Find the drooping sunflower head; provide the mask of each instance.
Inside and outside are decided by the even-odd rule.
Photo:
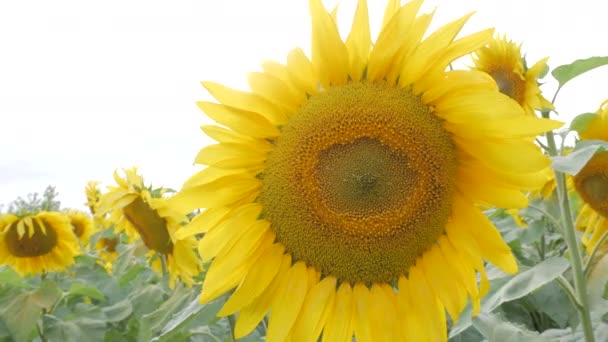
[[[515,259],[493,225],[478,208],[478,204],[521,209],[528,203],[521,190],[542,187],[543,178],[536,175],[550,163],[533,143],[533,136],[562,124],[526,115],[518,104],[499,92],[494,79],[477,70],[446,71],[448,63],[489,43],[492,29],[455,39],[469,15],[453,21],[429,36],[425,35],[433,14],[418,14],[422,1],[412,1],[402,6],[395,0],[387,6],[383,27],[374,44],[370,35],[366,1],[359,1],[352,28],[345,42],[341,39],[333,16],[316,0],[311,0],[312,34],[311,60],[298,48],[289,53],[286,64],[269,62],[248,78],[252,92],[239,91],[211,82],[202,83],[220,103],[200,102],[199,107],[221,126],[205,126],[203,130],[219,143],[201,149],[195,161],[208,167],[188,180],[171,202],[185,212],[205,208],[183,231],[184,235],[205,233],[198,246],[203,261],[213,260],[203,283],[201,301],[208,301],[236,287],[219,315],[238,313],[236,337],[245,336],[271,310],[267,341],[316,340],[322,332],[324,341],[350,340],[353,332],[358,340],[446,340],[445,309],[455,321],[469,298],[477,311],[480,297],[488,290],[484,259],[511,273],[517,270]],[[476,272],[482,277],[481,288],[476,285]]]
[[[68,266],[74,264],[74,257],[81,252],[68,217],[60,213],[43,211],[36,214],[19,217],[10,214],[0,215],[0,265],[8,264],[18,273],[22,276],[29,274],[40,274],[44,272],[63,271]]]
[[[496,37],[487,44],[474,52],[473,59],[475,65],[475,69],[488,73],[496,82],[501,92],[518,102],[524,109],[527,114],[534,115],[534,110],[549,109],[553,108],[552,104],[543,97],[538,83],[538,79],[547,67],[547,57],[534,64],[531,68],[527,68],[524,57],[521,52],[521,46],[503,36],[502,38]]]
[[[579,136],[581,140],[601,140],[608,141],[608,99],[601,104],[600,108],[596,111],[591,119],[587,123],[585,128],[578,131]]]
[[[65,213],[69,218],[71,224],[73,228],[73,232],[80,241],[83,246],[89,245],[89,239],[91,235],[94,231],[94,225],[92,219],[86,214],[80,211],[70,210]]]
[[[599,241],[604,233],[608,232],[608,152],[604,151],[602,152],[597,152],[587,163],[574,177],[574,185],[584,204],[577,218],[576,224],[578,229],[585,232],[582,239],[583,244],[586,246],[588,252],[591,252]],[[605,100],[587,123],[585,128],[579,129],[578,133],[581,140],[599,140],[608,141],[608,100]]]
[[[96,214],[96,209],[98,205],[99,201],[101,197],[101,193],[99,189],[99,181],[89,181],[85,188],[85,193],[87,200],[85,204],[90,210],[91,214],[94,215]]]
[[[164,191],[156,191],[159,197],[153,197],[151,192],[144,185],[143,178],[137,174],[137,169],[124,170],[125,178],[120,177],[116,171],[114,177],[119,187],[108,187],[108,192],[102,196],[98,209],[98,214],[103,215],[110,212],[109,220],[115,222],[116,232],[118,233],[124,230],[131,239],[141,239],[150,250],[151,257],[156,253],[167,260],[168,269],[170,276],[170,282],[173,287],[177,278],[181,278],[187,285],[192,285],[192,277],[197,275],[200,271],[199,261],[192,247],[194,240],[193,236],[180,239],[176,237],[177,230],[188,221],[187,217],[176,212],[167,204],[167,200],[162,197]]]

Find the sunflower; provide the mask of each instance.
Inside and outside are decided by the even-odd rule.
[[[98,263],[105,268],[108,273],[111,273],[113,267],[112,266],[119,254],[117,250],[117,247],[120,242],[120,238],[119,234],[114,236],[106,237],[100,237],[97,241],[94,249],[98,251],[98,255],[101,260],[102,261]]]
[[[595,154],[588,162],[574,177],[574,185],[584,204],[577,218],[576,225],[578,229],[584,231],[582,242],[586,246],[588,254],[592,251],[600,240],[603,234],[608,233],[608,151],[602,151]],[[578,132],[581,140],[601,140],[608,141],[608,100],[603,102],[599,109],[586,127]]]
[[[90,217],[86,214],[80,211],[70,210],[65,213],[69,218],[71,224],[73,228],[73,232],[80,241],[83,247],[89,244],[89,239],[94,230],[94,225]]]
[[[177,239],[175,234],[188,219],[184,216],[177,214],[167,204],[167,200],[161,197],[153,198],[150,192],[144,187],[143,180],[134,169],[124,170],[126,177],[121,178],[116,171],[114,177],[119,187],[108,187],[109,191],[102,196],[98,208],[98,215],[103,215],[110,212],[110,220],[116,224],[116,232],[119,233],[124,230],[131,240],[141,238],[150,251],[149,256],[151,260],[157,252],[165,260],[171,286],[172,288],[179,277],[186,285],[191,286],[193,282],[193,277],[200,273],[200,264],[195,252],[196,240],[192,237]],[[152,263],[154,268],[160,270],[160,261]]]
[[[210,82],[202,83],[220,103],[200,102],[199,107],[221,126],[203,126],[204,133],[220,143],[202,148],[195,161],[207,167],[189,179],[170,201],[184,213],[205,207],[178,236],[204,233],[198,248],[204,262],[212,260],[202,287],[201,302],[207,302],[235,288],[218,315],[225,316],[239,312],[235,328],[236,338],[246,336],[270,312],[267,341],[316,341],[321,334],[324,341],[350,341],[353,334],[358,341],[446,341],[446,311],[455,321],[470,298],[475,313],[479,311],[479,299],[488,289],[484,259],[513,274],[518,264],[496,228],[478,208],[478,204],[520,209],[528,204],[521,190],[540,187],[544,180],[536,175],[550,163],[533,143],[533,137],[562,124],[526,115],[517,103],[499,92],[495,82],[487,74],[472,70],[445,71],[450,62],[488,43],[494,30],[486,30],[455,40],[470,14],[425,35],[433,14],[416,15],[423,1],[411,1],[403,6],[392,0],[386,10],[381,33],[372,45],[366,0],[359,1],[352,28],[344,43],[341,39],[334,19],[318,0],[311,0],[312,34],[311,60],[298,48],[289,53],[286,65],[273,62],[263,63],[263,71],[249,74],[250,93]],[[476,274],[480,274],[481,286],[477,285]]]
[[[65,270],[67,266],[74,264],[74,257],[80,253],[78,242],[68,217],[60,213],[43,211],[36,214],[20,217],[10,214],[0,215],[0,265],[8,264],[18,273],[22,276],[29,274],[40,274],[47,272]]]
[[[474,52],[473,59],[476,69],[488,73],[496,82],[501,92],[515,100],[522,106],[527,114],[534,115],[534,110],[547,109],[552,109],[553,105],[542,96],[537,80],[546,69],[548,57],[541,60],[528,69],[521,51],[521,46],[503,36],[503,38],[496,37],[483,47]]]
[[[89,181],[85,188],[85,193],[87,200],[85,204],[90,210],[91,214],[94,215],[96,214],[96,209],[98,205],[101,195],[101,193],[98,187],[100,182],[94,181]]]

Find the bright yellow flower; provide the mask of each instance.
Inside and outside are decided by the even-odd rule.
[[[36,214],[20,217],[8,214],[0,216],[0,265],[8,264],[18,273],[22,276],[29,274],[40,274],[44,272],[63,271],[68,266],[74,264],[74,257],[80,253],[78,242],[68,217],[60,213],[43,211]]]
[[[98,239],[94,249],[98,251],[98,255],[102,262],[100,264],[105,268],[108,273],[112,272],[113,265],[116,259],[120,255],[116,249],[120,241],[120,237],[117,235],[112,237],[102,237]]]
[[[602,104],[598,110],[593,118],[588,122],[587,127],[579,132],[579,136],[581,140],[601,140],[608,141],[608,99],[602,103]]]
[[[318,0],[311,0],[312,32],[312,59],[296,48],[288,55],[286,65],[273,62],[263,63],[263,71],[249,74],[250,94],[207,81],[202,84],[220,103],[200,102],[200,108],[221,126],[203,126],[205,133],[220,143],[202,148],[195,161],[209,167],[191,177],[171,201],[185,213],[206,207],[178,236],[205,233],[198,247],[203,261],[213,260],[202,287],[201,301],[207,302],[236,289],[219,313],[220,317],[239,312],[235,330],[237,339],[250,333],[270,311],[267,341],[316,341],[322,333],[323,341],[350,341],[353,334],[358,341],[446,341],[446,310],[455,321],[470,298],[475,313],[479,310],[479,299],[488,290],[484,259],[513,274],[518,265],[496,228],[476,205],[522,208],[528,204],[521,190],[541,187],[543,180],[535,175],[550,164],[533,142],[534,135],[559,127],[559,123],[525,115],[520,106],[499,92],[493,79],[480,71],[446,70],[449,63],[489,42],[494,30],[486,30],[455,40],[469,14],[426,36],[432,14],[417,15],[422,1],[412,1],[403,6],[392,0],[387,8],[382,31],[373,45],[370,35],[366,1],[359,1],[351,31],[343,43],[334,20]],[[481,284],[478,289],[476,274],[480,274]]]
[[[538,79],[541,74],[547,67],[547,58],[542,59],[528,69],[524,63],[524,58],[521,52],[521,46],[505,38],[496,37],[485,46],[475,51],[473,58],[476,69],[486,72],[496,81],[500,91],[518,102],[524,109],[527,114],[534,115],[534,110],[549,109],[553,108],[552,104],[543,97],[539,88]]]
[[[73,232],[80,241],[83,247],[89,245],[89,239],[95,229],[92,219],[86,214],[82,212],[74,210],[70,210],[65,213],[69,218],[71,224],[73,228]]]
[[[188,221],[187,217],[176,213],[167,204],[167,200],[163,198],[153,198],[148,190],[144,187],[143,180],[134,169],[124,170],[126,178],[121,178],[116,171],[114,177],[119,187],[108,187],[108,192],[102,196],[98,209],[98,214],[103,215],[110,212],[109,220],[115,222],[115,231],[119,233],[124,230],[131,239],[142,239],[145,245],[151,250],[150,257],[157,253],[161,254],[166,259],[167,267],[170,278],[170,286],[174,286],[178,277],[187,285],[191,286],[193,282],[192,278],[200,273],[200,262],[194,251],[196,241],[193,237],[177,238],[176,233],[184,223]]]
[[[98,187],[100,182],[94,181],[89,181],[85,188],[85,193],[87,200],[85,204],[90,210],[92,215],[96,215],[96,209],[100,199],[101,193]]]

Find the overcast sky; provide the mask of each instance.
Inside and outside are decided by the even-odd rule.
[[[113,169],[138,165],[147,181],[179,189],[184,180],[194,172],[193,159],[200,148],[209,143],[198,127],[208,122],[194,102],[210,98],[198,81],[211,80],[246,90],[246,72],[258,70],[262,60],[282,61],[292,48],[299,46],[309,51],[310,26],[307,0],[236,0],[158,1],[148,0],[60,1],[1,0],[0,5],[0,205],[31,192],[41,192],[48,184],[57,186],[63,206],[83,208],[85,183],[89,180],[97,180],[111,186]],[[438,6],[433,29],[471,11],[477,11],[462,33],[471,33],[483,28],[493,27],[517,41],[523,41],[523,48],[532,63],[545,56],[551,56],[549,63],[551,67],[595,55],[608,56],[603,2],[594,0],[565,1],[535,0],[427,0],[424,7],[427,11]],[[566,122],[577,114],[595,110],[608,95],[608,66],[578,79],[564,88],[556,104]],[[339,21],[343,34],[347,34],[356,0],[342,0]],[[377,34],[386,1],[369,0],[372,20],[372,34]],[[554,82],[548,82],[543,89],[550,95],[555,88]],[[324,1],[330,9],[337,1]]]

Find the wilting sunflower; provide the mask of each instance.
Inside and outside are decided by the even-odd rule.
[[[86,214],[80,211],[70,210],[65,213],[69,218],[71,224],[73,228],[73,232],[80,241],[83,246],[89,245],[89,239],[94,230],[94,225],[92,219]]]
[[[196,240],[192,237],[178,239],[175,234],[182,225],[187,221],[187,217],[178,214],[168,207],[166,199],[161,197],[153,198],[150,192],[144,185],[143,180],[134,169],[124,170],[126,177],[122,179],[116,171],[113,176],[119,187],[108,187],[108,192],[102,196],[98,209],[98,216],[110,212],[110,220],[116,224],[116,232],[118,233],[124,230],[131,239],[142,239],[144,243],[151,251],[149,256],[153,257],[155,253],[159,253],[165,259],[171,287],[179,277],[186,285],[191,286],[194,277],[200,273],[200,264],[195,252]]]
[[[40,274],[44,272],[60,271],[65,270],[67,266],[74,264],[74,257],[80,253],[78,242],[68,216],[55,212],[40,212],[36,214],[20,217],[10,214],[0,215],[0,265],[8,264],[18,273],[22,276],[29,274]]]
[[[595,154],[582,169],[574,177],[574,185],[584,204],[577,218],[576,226],[585,232],[582,239],[583,244],[586,246],[588,252],[591,252],[604,233],[608,232],[608,152],[604,151]],[[579,137],[583,140],[603,140],[608,141],[608,101],[605,101],[584,130],[579,131]]]
[[[203,262],[213,259],[202,288],[201,301],[207,302],[235,288],[219,315],[224,316],[239,312],[235,330],[237,339],[251,332],[270,310],[267,341],[315,341],[322,334],[324,341],[350,341],[354,333],[358,341],[446,341],[446,310],[455,321],[470,298],[475,312],[479,310],[479,298],[489,289],[483,259],[510,273],[518,271],[515,259],[498,232],[476,205],[522,208],[528,204],[520,189],[541,187],[543,180],[536,174],[550,163],[532,142],[534,136],[561,124],[526,115],[518,104],[499,92],[493,79],[480,71],[446,70],[450,62],[488,43],[494,31],[487,30],[454,40],[469,15],[448,24],[423,39],[433,14],[416,15],[423,1],[412,1],[401,7],[398,1],[389,1],[381,32],[373,45],[370,35],[366,1],[359,1],[351,31],[344,43],[341,39],[335,21],[319,0],[311,0],[312,34],[312,59],[297,48],[288,55],[286,65],[270,62],[263,64],[263,71],[249,74],[250,92],[239,91],[211,82],[202,83],[220,103],[200,102],[199,107],[221,126],[204,126],[205,133],[220,143],[201,149],[195,162],[209,167],[191,177],[171,201],[185,213],[198,208],[207,208],[177,235],[205,233],[198,246]],[[476,272],[481,276],[481,287],[477,287]]]
[[[473,58],[476,69],[486,72],[495,80],[501,92],[515,100],[522,106],[527,114],[534,115],[534,110],[547,109],[553,109],[552,104],[543,97],[539,88],[538,79],[541,74],[547,67],[547,58],[542,59],[528,69],[521,51],[521,46],[503,36],[503,38],[496,37],[483,47],[475,51]]]

